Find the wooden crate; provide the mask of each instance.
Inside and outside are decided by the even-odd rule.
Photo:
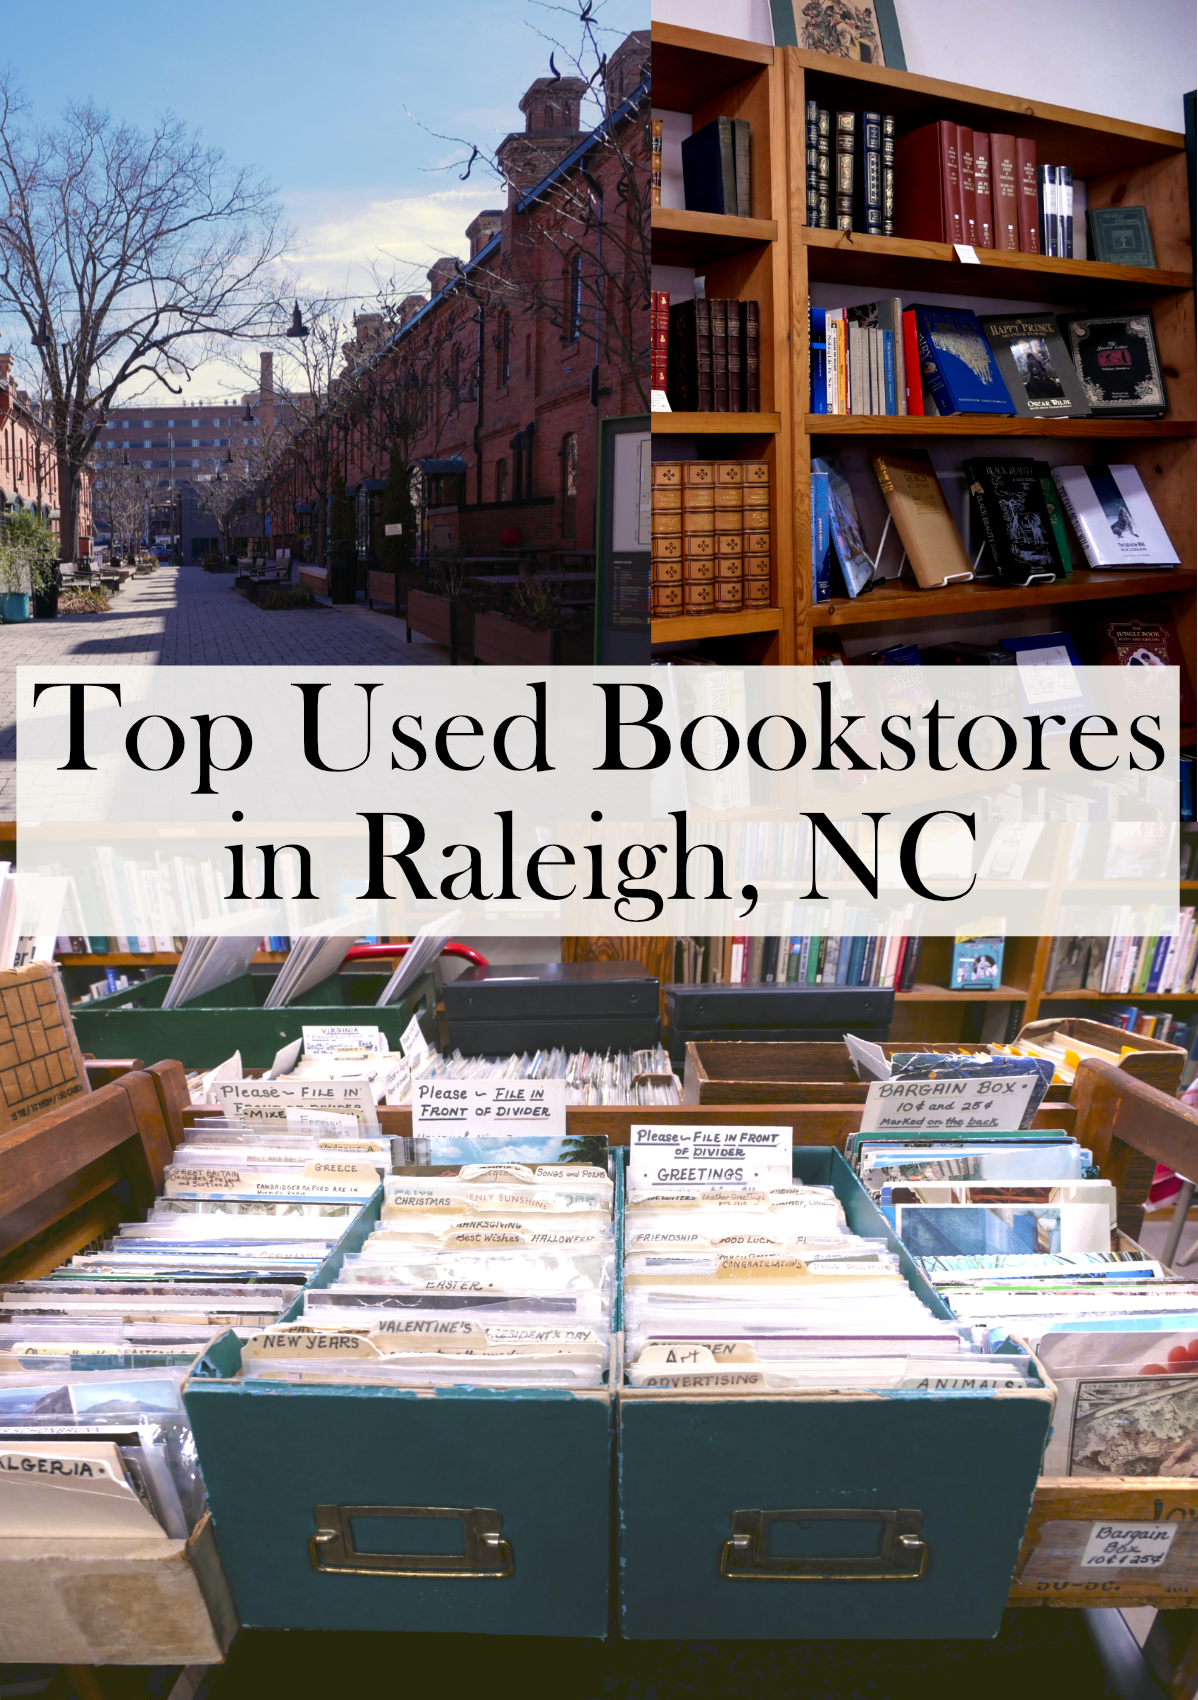
[[[864,1105],[869,1083],[858,1079],[843,1041],[776,1042],[730,1041],[700,1041],[687,1043],[682,1096],[685,1104],[829,1104]],[[970,1048],[954,1042],[928,1043],[886,1042],[879,1047],[887,1057],[914,1049],[952,1054]],[[1049,1087],[1046,1099],[1055,1105],[1067,1099],[1068,1087]]]
[[[1056,1020],[1044,1019],[1026,1023],[1017,1038],[1037,1044],[1044,1044],[1054,1032],[1112,1051],[1114,1065],[1166,1094],[1173,1095],[1178,1091],[1187,1054],[1184,1048],[1082,1017],[1064,1017]]]

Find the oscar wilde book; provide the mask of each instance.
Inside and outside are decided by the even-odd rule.
[[[685,202],[687,210],[726,215],[736,215],[736,175],[732,120],[721,115],[681,142]]]
[[[1015,140],[1013,136],[993,132],[989,138],[989,149],[994,239],[994,248],[1008,252],[1018,252],[1020,248],[1018,209],[1018,172]]]
[[[1051,313],[1034,316],[987,316],[978,320],[1019,415],[1044,418],[1087,417],[1090,410],[1069,350]]]
[[[941,416],[974,413],[1014,415],[1015,409],[976,316],[970,310],[915,304],[912,309],[915,314],[921,365],[925,386],[930,392]]]
[[[908,133],[897,141],[896,154],[896,231],[899,237],[953,243],[964,242],[958,154],[958,126],[947,121],[939,121]]]
[[[1057,577],[1058,563],[1050,522],[1034,461],[1030,459],[979,457],[963,461],[974,507],[979,516],[994,566],[1005,580],[1021,584]]]
[[[1169,539],[1135,466],[1098,464],[1086,466],[1057,466],[1052,473],[1067,514],[1077,534],[1091,568],[1122,567],[1172,567],[1180,564],[1178,555]]]
[[[919,587],[929,589],[973,579],[972,565],[950,512],[927,452],[918,451],[899,456],[885,452],[874,456],[872,464]]]
[[[1146,312],[1063,315],[1059,322],[1071,348],[1076,369],[1093,416],[1157,418],[1166,413],[1168,404],[1150,313]]]

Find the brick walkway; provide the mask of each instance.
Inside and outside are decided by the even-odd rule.
[[[448,650],[418,638],[406,643],[404,620],[356,606],[273,612],[263,611],[232,590],[232,575],[209,574],[199,568],[159,567],[151,577],[130,579],[112,602],[111,612],[0,626],[0,821],[15,816],[15,668],[22,665],[84,663],[96,665],[448,665]]]

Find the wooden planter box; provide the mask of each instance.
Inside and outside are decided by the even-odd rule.
[[[473,610],[456,600],[421,590],[409,591],[406,621],[409,642],[413,631],[449,648],[451,663],[456,665],[460,649],[470,648],[475,639],[476,623]]]
[[[474,633],[474,657],[476,661],[499,665],[587,665],[593,659],[593,641],[590,632],[573,633],[533,630],[502,614],[492,612],[476,617]]]

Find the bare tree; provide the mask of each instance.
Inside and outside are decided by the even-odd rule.
[[[100,440],[92,462],[95,476],[92,498],[97,520],[101,517],[107,522],[114,556],[123,549],[131,553],[141,536],[146,517],[148,489],[136,464],[130,464],[127,453],[116,444]]]
[[[256,336],[270,313],[259,286],[287,241],[269,187],[234,167],[168,115],[146,135],[89,103],[70,105],[54,127],[37,126],[10,78],[0,78],[0,310],[27,325],[42,368],[40,383],[60,468],[61,533],[64,557],[75,558],[79,482],[98,433],[101,412],[122,388],[141,378],[174,394],[218,338]]]

